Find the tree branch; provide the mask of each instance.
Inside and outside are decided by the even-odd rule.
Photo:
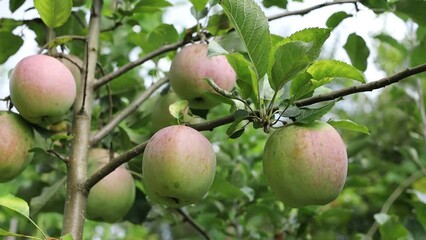
[[[96,89],[109,82],[125,73],[130,70],[138,66],[151,59],[169,51],[175,50],[180,47],[184,46],[187,42],[186,41],[182,41],[175,43],[167,45],[166,45],[154,51],[149,53],[143,57],[136,60],[127,64],[108,74],[104,76],[97,81],[95,82],[94,87]]]
[[[168,81],[168,80],[169,79],[165,78],[158,81],[144,91],[130,104],[119,113],[101,129],[96,132],[91,139],[91,144],[92,146],[101,140],[108,134],[123,120],[131,114],[144,102],[160,87]]]
[[[327,94],[322,94],[312,97],[296,101],[295,104],[297,106],[304,106],[320,102],[332,100],[345,96],[360,92],[371,91],[396,83],[410,76],[426,71],[426,64],[422,64],[411,68],[408,68],[400,72],[390,76],[381,79],[376,81],[374,81],[364,84],[354,86],[338,90],[332,92]]]
[[[360,2],[360,0],[337,0],[335,1],[322,3],[308,8],[294,11],[289,11],[275,15],[268,17],[268,21],[272,21],[277,19],[295,15],[304,15],[314,10],[316,10],[325,7],[339,4],[343,4],[350,3],[355,4]]]
[[[212,240],[211,239],[207,232],[186,213],[181,209],[179,208],[175,210],[178,213],[183,217],[184,221],[188,222],[191,226],[199,232],[205,239],[210,240]]]
[[[85,84],[81,84],[76,101],[77,102],[82,102],[81,108],[77,107],[74,108],[73,133],[74,137],[72,143],[72,149],[70,158],[67,167],[67,195],[64,212],[62,235],[71,234],[74,239],[82,239],[85,219],[85,211],[88,191],[82,187],[86,179],[87,163],[87,157],[89,149],[90,139],[91,120],[93,96],[93,85],[95,78],[96,65],[98,52],[100,28],[100,17],[102,6],[102,0],[93,0],[88,32],[86,54],[85,61],[86,71],[84,75]]]

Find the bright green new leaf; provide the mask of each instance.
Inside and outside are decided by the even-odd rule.
[[[367,67],[367,59],[370,53],[370,52],[363,38],[354,33],[353,33],[348,36],[348,38],[346,44],[344,45],[344,49],[345,49],[353,65],[354,66],[358,69],[362,71],[365,71]]]
[[[321,80],[327,78],[334,78],[338,77],[350,79],[365,83],[365,78],[363,74],[359,70],[352,66],[346,63],[340,61],[334,60],[319,60],[310,65],[307,71],[315,80]]]
[[[0,206],[2,206],[10,209],[21,214],[22,215],[28,218],[29,218],[29,207],[27,203],[22,199],[16,197],[10,194],[2,196],[0,196]]]
[[[336,128],[338,128],[352,131],[364,133],[370,135],[368,128],[366,126],[358,124],[350,120],[346,119],[341,119],[343,120],[332,120],[328,121],[329,124]]]
[[[213,41],[209,41],[208,48],[208,57],[212,57],[213,56],[229,54],[223,47],[216,42],[217,41],[211,40]]]
[[[260,8],[253,0],[242,0],[238,1],[230,0],[224,0],[220,3],[225,12],[241,38],[241,39],[247,50],[248,56],[254,67],[257,78],[258,79],[262,78],[267,72],[270,51],[272,47],[268,21],[262,10]]]
[[[302,72],[295,77],[291,83],[290,88],[290,97],[294,100],[296,100],[302,97],[303,97],[309,93],[313,92],[315,89],[315,87],[311,81],[313,77],[308,73],[306,72]]]
[[[201,11],[205,8],[207,3],[208,3],[209,0],[190,0],[194,7],[197,11]]]
[[[274,58],[274,62],[272,66],[271,74],[271,78],[269,80],[271,87],[276,91],[280,90],[283,86],[301,71],[308,66],[311,61],[308,54],[312,46],[312,44],[300,41],[292,41],[278,46],[275,50]]]
[[[334,28],[336,27],[345,19],[352,16],[351,14],[347,14],[346,12],[342,11],[338,12],[336,12],[329,17],[326,22],[326,26],[330,28]]]
[[[72,0],[34,0],[34,5],[41,17],[44,23],[50,28],[56,28],[62,26],[68,19],[71,14],[71,11],[73,4]]]
[[[405,227],[399,220],[397,216],[391,215],[389,215],[385,213],[380,213],[374,215],[375,220],[378,222],[381,239],[391,240],[406,239],[412,239],[412,237],[409,232]]]
[[[181,119],[188,111],[188,101],[186,100],[181,100],[174,103],[169,106],[169,111],[172,116],[177,119]]]

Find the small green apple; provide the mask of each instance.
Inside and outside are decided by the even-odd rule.
[[[120,166],[100,181],[93,187],[88,195],[86,217],[92,220],[112,223],[118,221],[124,217],[133,205],[135,198],[135,185],[134,180],[131,174],[124,166]],[[109,150],[96,148],[91,150],[89,157],[89,175],[90,175],[97,171],[110,161]]]
[[[214,88],[213,90],[203,78],[210,78],[221,88],[227,91],[231,91],[235,85],[236,79],[236,74],[224,55],[209,57],[207,56],[208,48],[208,44],[193,44],[185,47],[179,52],[173,60],[170,68],[169,77],[171,85],[176,94],[183,99],[188,100],[190,107],[196,109],[208,109],[220,104],[213,99],[208,97],[206,93],[211,92],[215,93]]]
[[[10,90],[10,95],[12,102],[23,118],[32,123],[43,126],[59,122],[69,110],[73,103],[76,97],[76,83],[72,74],[65,65],[58,60],[52,57],[44,55],[33,55],[23,59],[17,64],[12,73],[9,86]]]
[[[207,193],[210,188],[214,178],[216,165],[216,158],[211,144],[201,133],[187,126],[176,125],[164,128],[155,133],[146,146],[143,157],[142,169],[145,192],[152,201],[164,204],[171,207],[179,207],[189,205],[200,201]]]
[[[7,111],[0,111],[0,182],[7,182],[12,180],[18,176],[23,171],[30,161],[33,155],[29,151],[34,145],[34,133],[32,127],[25,120],[15,113]]]
[[[301,207],[309,205],[324,205],[335,199],[341,191],[344,185],[347,173],[348,160],[345,145],[342,139],[336,130],[327,123],[317,121],[309,124],[292,124],[281,128],[275,131],[268,139],[265,145],[264,151],[263,162],[264,172],[269,186],[276,197],[288,206],[293,207]]]

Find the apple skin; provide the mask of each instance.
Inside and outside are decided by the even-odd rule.
[[[281,128],[275,131],[268,139],[264,147],[263,165],[264,171],[268,184],[275,196],[289,207],[301,207],[311,205],[324,205],[335,199],[341,191],[344,185],[346,179],[348,163],[347,154],[344,142],[337,131],[329,124],[317,121],[306,125],[292,124]]]
[[[173,60],[170,68],[169,77],[171,85],[176,94],[183,99],[188,100],[190,107],[196,109],[209,109],[219,104],[220,103],[210,98],[205,94],[209,92],[216,93],[203,78],[212,78],[219,87],[227,91],[231,91],[235,85],[236,79],[236,73],[228,62],[225,56],[221,55],[211,57],[207,57],[208,48],[208,44],[193,44],[185,47],[179,52]]]
[[[28,151],[34,146],[34,133],[32,127],[21,117],[16,113],[5,111],[0,111],[0,162],[0,182],[7,182],[12,180],[21,174],[32,158],[33,154]]]
[[[151,200],[172,207],[180,207],[199,202],[207,193],[211,186],[214,178],[216,166],[216,158],[211,144],[201,133],[189,127],[180,125],[175,125],[164,128],[155,133],[146,146],[143,157],[142,168],[145,193]]]
[[[19,112],[23,118],[32,123],[37,125],[44,126],[59,122],[69,110],[73,103],[76,97],[76,83],[72,74],[65,65],[58,60],[52,57],[44,55],[34,55],[22,59],[16,66],[12,73],[9,85],[11,99],[13,104]]]
[[[78,96],[83,89],[81,89],[81,82],[82,74],[81,70],[83,67],[83,60],[78,57],[74,55],[67,55],[67,58],[60,58],[59,60],[69,69],[73,76],[76,83],[77,95]],[[79,110],[75,108],[80,108],[82,104],[82,102],[81,104],[82,99],[76,98],[74,102],[74,106],[74,110]]]
[[[122,165],[116,169],[96,184],[91,190],[88,196],[87,202],[86,217],[91,220],[112,223],[117,222],[125,216],[132,206],[135,200],[135,185],[134,180],[130,172]],[[89,176],[109,162],[109,151],[105,149],[96,149],[91,150],[89,154]]]
[[[177,101],[181,100],[173,91],[169,90],[168,92],[159,96],[154,105],[152,115],[151,113],[152,127],[153,132],[156,132],[161,129],[165,127],[178,124],[177,119],[172,116],[169,110],[169,106]],[[202,118],[190,116],[189,114],[184,114],[183,121],[191,124],[195,124],[203,122]]]

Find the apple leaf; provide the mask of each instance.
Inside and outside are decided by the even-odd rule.
[[[336,12],[331,15],[326,22],[326,26],[333,29],[334,28],[338,26],[343,20],[349,17],[352,17],[352,15],[347,13],[343,11],[338,11],[340,12]]]
[[[172,116],[177,119],[182,119],[185,114],[187,114],[189,109],[187,100],[181,100],[174,103],[169,106],[169,111]]]
[[[243,98],[246,99],[252,96],[258,96],[259,90],[256,77],[254,70],[253,64],[246,60],[242,54],[238,53],[235,53],[226,55],[228,61],[236,73],[237,77],[237,85]]]
[[[230,21],[239,35],[245,47],[246,47],[249,60],[253,64],[257,78],[258,79],[262,78],[267,72],[270,51],[272,47],[268,21],[265,15],[259,6],[252,0],[242,0],[238,1],[230,0],[224,0],[220,3]]]
[[[328,78],[334,78],[339,77],[346,78],[358,81],[364,83],[366,81],[364,76],[359,70],[352,66],[346,63],[340,61],[334,60],[319,60],[310,65],[307,71],[315,80],[320,80]],[[319,85],[315,86],[319,88]]]
[[[364,133],[370,135],[368,128],[366,126],[358,124],[350,120],[346,119],[341,119],[343,120],[331,120],[327,122],[333,127],[358,132]]]
[[[317,59],[320,53],[322,47],[324,43],[328,38],[330,35],[331,29],[323,28],[308,28],[297,32],[284,39],[280,42],[277,44],[282,44],[287,42],[296,41],[310,42],[312,45],[311,49],[307,52],[311,60],[313,60]]]
[[[19,213],[27,218],[29,218],[29,207],[27,203],[22,199],[16,197],[10,194],[2,196],[0,196],[0,206],[2,206],[10,209],[14,211]]]
[[[12,13],[15,12],[18,8],[22,6],[25,1],[26,0],[15,0],[13,1],[9,1],[9,8]]]
[[[244,132],[244,126],[241,126],[240,123],[245,120],[249,116],[249,112],[248,112],[244,110],[240,109],[236,111],[233,113],[235,119],[231,125],[227,128],[226,133],[231,139],[235,139],[241,136]]]
[[[283,86],[301,71],[308,66],[311,60],[308,53],[312,47],[312,44],[300,41],[293,41],[282,44],[275,48],[274,53],[274,62],[272,66],[271,73],[271,79],[269,79],[270,84],[272,88],[276,91],[280,90]]]
[[[314,108],[315,107],[309,107],[311,108],[306,107],[300,108],[300,114],[295,118],[295,122],[306,123],[304,124],[310,123],[316,120],[318,120],[332,109],[334,105],[339,99],[338,100],[334,100],[329,102],[323,106]]]
[[[64,240],[73,240],[73,238],[71,234],[67,234],[63,236],[59,239]]]
[[[207,56],[210,57],[214,56],[221,55],[229,54],[220,44],[213,40],[210,40],[208,46],[208,52]]]
[[[367,59],[370,53],[370,52],[363,38],[354,33],[353,33],[348,36],[346,44],[344,45],[344,49],[345,49],[350,59],[352,64],[358,69],[362,71],[365,71],[367,67]]]
[[[64,177],[51,186],[46,187],[44,188],[39,196],[32,198],[30,203],[32,211],[32,216],[33,216],[41,210],[46,204],[60,189],[65,187],[65,185],[66,177]]]
[[[43,240],[43,238],[42,238],[31,236],[20,234],[10,232],[1,228],[0,229],[0,236],[4,236],[21,237],[27,239],[27,238],[30,239],[34,239]]]
[[[374,214],[375,221],[376,220],[379,225],[379,229],[382,239],[410,239],[410,234],[409,232],[399,220],[397,216],[391,215],[389,215],[385,213]]]
[[[314,91],[316,87],[314,85],[311,81],[313,77],[308,73],[306,72],[302,72],[295,77],[291,83],[290,88],[290,95],[293,100],[296,100],[301,98],[302,97],[307,97],[306,95],[313,92]]]
[[[17,52],[22,45],[23,43],[23,39],[15,35],[10,32],[2,32],[4,31],[0,32],[0,38],[2,43],[0,45],[0,64],[6,62],[8,58]]]
[[[190,1],[193,5],[196,10],[198,11],[202,11],[205,7],[209,0],[190,0]]]
[[[73,4],[72,0],[34,0],[34,5],[40,15],[43,22],[50,28],[56,28],[62,26],[68,19],[71,14]]]

